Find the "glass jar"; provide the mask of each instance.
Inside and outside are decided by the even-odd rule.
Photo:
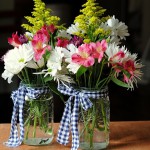
[[[105,94],[100,94],[103,95],[98,98],[89,98],[93,105],[91,108],[86,111],[82,108],[82,106],[80,107],[79,116],[79,122],[78,126],[79,132],[79,139],[80,143],[79,147],[82,149],[93,150],[98,150],[103,149],[107,147],[109,143],[109,131],[110,113],[110,106],[108,93],[107,89],[103,89],[102,93],[106,92],[106,96]],[[91,91],[91,90],[90,90],[86,88],[87,91]],[[93,89],[92,91],[93,92]]]
[[[53,96],[50,90],[49,91],[39,94],[38,98],[34,99],[27,96],[27,95],[25,96],[24,113],[24,127],[25,131],[24,138],[24,144],[31,145],[45,145],[50,144],[53,140],[54,136],[53,131]],[[44,88],[39,86],[37,87],[35,85],[34,85],[33,89],[36,88],[42,88],[40,89]]]

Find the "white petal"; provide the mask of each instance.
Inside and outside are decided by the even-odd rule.
[[[2,75],[2,79],[3,78],[9,82],[7,83],[11,83],[12,81],[12,77],[15,75],[10,72],[6,70],[2,73],[1,77]]]
[[[44,58],[41,58],[40,60],[36,62],[36,60],[32,60],[27,63],[26,67],[35,69],[42,68],[44,65]]]
[[[60,30],[57,36],[57,37],[61,37],[66,38],[70,40],[71,39],[71,35],[66,32],[66,30]]]
[[[78,70],[80,67],[81,66],[75,63],[70,63],[67,67],[69,70],[70,71],[75,74],[76,74]]]
[[[57,70],[61,70],[62,66],[61,67],[62,63],[62,58],[64,57],[64,53],[63,55],[62,50],[65,48],[59,47],[54,47],[56,48],[52,51],[50,56],[47,62],[47,66],[49,70],[50,68],[52,71],[53,76],[55,73],[56,75]]]
[[[27,64],[27,62],[31,60],[33,57],[33,49],[31,43],[27,43],[29,44],[24,44],[19,46],[18,48],[16,47],[13,49],[8,51],[4,56],[4,66],[5,64],[4,68],[8,71],[14,74],[18,74]]]

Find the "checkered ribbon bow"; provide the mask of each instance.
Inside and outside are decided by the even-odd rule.
[[[46,87],[38,87],[34,88],[32,87],[28,87],[21,83],[18,89],[18,90],[12,92],[11,97],[13,101],[14,105],[13,110],[11,122],[11,127],[10,136],[7,142],[4,142],[4,146],[5,145],[9,147],[15,147],[21,145],[24,138],[24,129],[23,112],[23,107],[25,99],[26,94],[29,98],[34,99],[38,98],[40,95],[41,94],[48,93],[50,91],[49,87],[45,86]],[[19,116],[20,133],[20,138],[18,135],[17,120],[18,114]]]
[[[84,110],[86,110],[92,107],[92,103],[89,98],[93,98],[97,99],[101,97],[107,97],[108,95],[108,90],[107,88],[100,91],[91,91],[83,90],[81,91],[72,87],[68,87],[61,84],[58,86],[58,90],[62,93],[70,96],[67,102],[60,125],[59,131],[58,132],[57,141],[61,144],[66,145],[69,141],[68,142],[69,136],[70,127],[71,125],[72,139],[72,146],[71,150],[77,150],[79,146],[79,141],[78,124],[79,106],[80,105],[80,103]],[[71,108],[72,104],[72,100],[74,100],[74,105],[72,110]]]

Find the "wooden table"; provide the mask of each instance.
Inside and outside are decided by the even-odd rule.
[[[150,121],[127,121],[125,122],[111,122],[110,125],[110,143],[108,148],[106,149],[111,150],[150,150]],[[61,145],[56,142],[56,140],[55,139],[51,145],[43,146],[32,146],[22,145],[18,147],[14,148],[10,148],[3,145],[3,142],[7,140],[9,136],[10,128],[10,124],[0,124],[0,150],[70,150],[70,144],[66,146]],[[55,123],[54,128],[55,134],[56,134],[58,127],[59,123]]]

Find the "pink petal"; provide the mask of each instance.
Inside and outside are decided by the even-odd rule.
[[[82,65],[86,67],[88,67],[93,66],[94,62],[94,58],[92,57],[88,57],[88,59],[87,59],[83,61],[82,60]]]
[[[80,62],[83,60],[81,56],[78,54],[76,53],[72,55],[72,62],[79,64],[82,64]]]

